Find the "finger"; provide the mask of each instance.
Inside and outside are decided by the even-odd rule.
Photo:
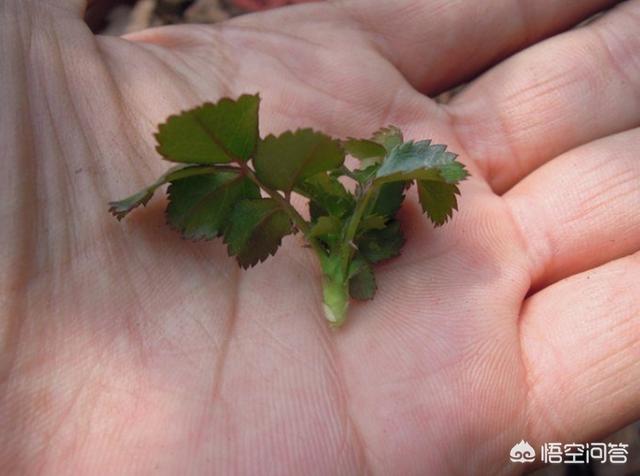
[[[459,137],[469,153],[479,162],[494,190],[502,192],[547,160],[567,150],[595,139],[640,125],[640,21],[640,1],[625,2],[594,23],[551,39],[520,53],[480,78],[454,100],[450,110]]]
[[[640,142],[640,129],[635,129],[597,141],[567,153],[545,165],[521,182],[504,196],[513,213],[514,220],[520,228],[531,262],[532,287],[536,288],[570,275],[591,268],[636,251],[640,248],[640,163],[637,153]]]
[[[640,280],[640,252],[552,285],[526,300],[521,319],[522,352],[528,373],[529,395],[529,421],[532,440],[540,442],[559,441],[585,441],[605,435],[640,417],[640,295],[637,284]]]
[[[617,2],[598,0],[566,1],[550,0],[527,2],[512,0],[493,0],[489,2],[426,0],[406,0],[390,2],[372,2],[368,0],[344,0],[333,3],[345,10],[348,16],[356,21],[383,54],[398,67],[412,85],[421,91],[431,94],[444,90],[465,80],[511,53],[553,33],[567,28],[596,12]]]

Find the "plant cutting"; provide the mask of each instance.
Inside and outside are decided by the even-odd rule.
[[[225,97],[215,104],[209,103],[170,117],[158,127],[156,151],[166,160],[180,164],[170,169],[153,183],[130,197],[110,203],[110,212],[120,220],[135,208],[148,202],[159,187],[168,183],[167,223],[189,240],[221,238],[242,268],[249,268],[275,254],[285,236],[299,232],[316,255],[322,271],[324,312],[333,327],[345,323],[350,298],[367,301],[374,297],[376,286],[373,265],[398,255],[406,242],[396,215],[401,206],[408,188],[415,182],[423,211],[436,227],[444,224],[457,208],[458,183],[468,176],[466,169],[446,147],[429,141],[404,141],[402,132],[394,125],[381,129],[367,139],[350,138],[339,140],[308,128],[259,137],[259,95],[242,95],[236,101]],[[308,218],[304,217],[291,203],[293,193],[308,200]],[[347,155],[359,160],[357,168],[350,168],[344,163]]]

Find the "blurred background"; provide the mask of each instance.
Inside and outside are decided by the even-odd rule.
[[[105,34],[118,35],[143,29],[148,27],[180,23],[212,23],[224,20],[235,15],[279,7],[290,4],[310,2],[314,0],[94,0],[87,11],[86,18],[87,22],[94,32],[99,32]]]
[[[216,23],[237,15],[285,6],[290,4],[310,2],[315,0],[93,0],[86,13],[86,21],[94,32],[109,35],[119,35],[136,31],[155,26],[185,23]],[[626,465],[606,464],[561,464],[548,466],[532,473],[536,476],[640,476],[640,421],[602,440],[606,442],[629,444],[629,461]],[[465,86],[463,85],[436,98],[439,102],[446,102]]]

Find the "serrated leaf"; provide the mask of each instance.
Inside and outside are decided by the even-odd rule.
[[[349,293],[351,298],[358,300],[369,300],[374,297],[377,287],[373,270],[370,264],[364,259],[357,257],[351,263],[349,274]]]
[[[157,188],[171,181],[197,175],[203,175],[215,173],[215,169],[211,167],[179,165],[171,168],[151,185],[136,193],[122,200],[109,202],[109,210],[119,221],[123,218],[136,207],[147,204],[155,192]]]
[[[403,143],[404,142],[403,135],[401,130],[395,126],[389,126],[379,130],[373,135],[371,140],[380,144],[385,148],[387,153],[391,152],[393,148]]]
[[[376,183],[386,183],[395,181],[420,180],[429,180],[444,181],[448,183],[456,183],[466,178],[468,174],[462,164],[456,160],[457,155],[447,151],[445,145],[433,145],[428,141],[409,141],[393,148],[376,173]]]
[[[370,214],[378,215],[389,218],[395,216],[404,201],[407,182],[390,182],[380,186],[376,197],[370,210]]]
[[[311,176],[340,167],[344,161],[344,152],[339,142],[324,134],[308,129],[301,129],[294,132],[286,132],[278,136],[269,135],[258,144],[257,150],[253,161],[256,173],[260,181],[269,187],[288,192]]]
[[[236,101],[225,98],[215,104],[207,103],[201,106],[170,117],[165,123],[160,125],[158,131],[155,135],[158,144],[156,149],[165,159],[175,162],[202,164],[227,163],[236,160],[246,161],[254,152],[259,139],[258,124],[259,95],[242,95]]]
[[[242,200],[260,198],[260,192],[257,186],[247,178],[239,174],[230,172],[219,172],[215,174],[195,176],[172,181],[168,189],[169,203],[167,210],[167,220],[170,225],[181,232],[185,238],[196,240],[201,239],[210,239],[223,234],[235,205]]]
[[[224,240],[228,247],[229,254],[235,256],[240,266],[246,268],[253,266],[259,262],[263,261],[276,252],[281,243],[283,237],[293,232],[292,224],[287,214],[282,210],[277,202],[270,198],[262,198],[253,200],[245,200],[238,203],[231,214],[229,227],[225,231]]]
[[[338,217],[343,217],[352,212],[355,205],[355,200],[352,194],[348,192],[338,179],[325,173],[320,173],[308,178],[297,185],[295,189],[296,192],[306,197],[310,200],[309,204],[311,216],[314,221],[321,215],[328,215]]]
[[[390,221],[385,228],[378,230],[370,230],[355,241],[360,254],[370,262],[375,263],[394,257],[399,255],[405,241],[399,222],[395,221]]]
[[[434,224],[437,226],[443,225],[453,215],[453,211],[457,209],[457,200],[456,195],[460,193],[458,187],[454,184],[450,184],[442,182],[421,180],[417,181],[419,198],[423,210]]]
[[[386,154],[386,150],[384,146],[372,140],[349,138],[342,142],[343,146],[348,154],[360,160],[379,158],[381,160]]]

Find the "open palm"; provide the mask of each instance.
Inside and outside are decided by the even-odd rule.
[[[0,134],[4,171],[0,191],[2,266],[0,280],[0,468],[8,473],[89,474],[490,474],[522,470],[507,459],[514,442],[576,441],[603,435],[640,416],[640,167],[637,153],[640,142],[640,1],[627,1],[591,25],[550,38],[511,57],[478,78],[447,107],[426,97],[467,79],[511,53],[570,26],[615,2],[598,0],[530,2],[351,1],[305,5],[238,19],[218,26],[165,27],[120,38],[93,37],[81,20],[82,0],[0,1]],[[400,216],[408,241],[402,256],[379,266],[377,299],[353,306],[346,327],[332,332],[323,319],[317,264],[298,236],[287,238],[277,256],[247,272],[239,270],[220,242],[187,243],[164,225],[162,200],[157,199],[119,224],[106,211],[107,201],[132,193],[168,167],[153,150],[153,129],[169,115],[210,99],[261,92],[261,134],[309,126],[337,136],[367,136],[382,125],[397,124],[408,138],[432,138],[458,152],[473,176],[463,184],[460,211],[444,228],[433,229],[410,197]]]

